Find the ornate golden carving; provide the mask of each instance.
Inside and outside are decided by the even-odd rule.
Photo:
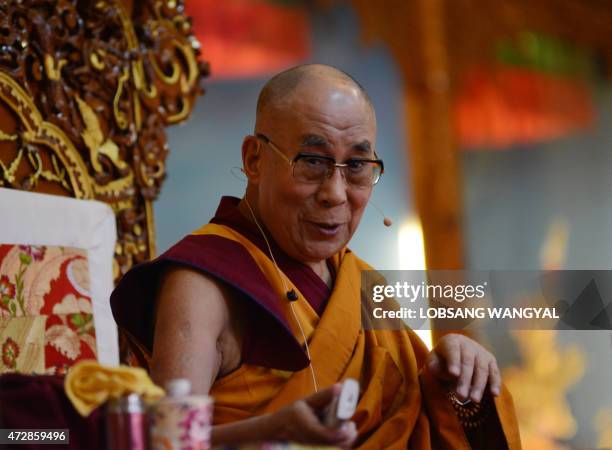
[[[67,59],[62,59],[57,62],[54,60],[52,56],[47,54],[44,58],[44,63],[46,72],[49,79],[52,80],[57,81],[61,79],[61,71],[63,66],[67,63]]]
[[[96,50],[90,54],[90,61],[93,67],[97,70],[103,70],[106,66],[104,59],[106,54],[104,50],[100,49]]]
[[[116,123],[122,129],[126,129],[128,125],[128,121],[126,115],[120,111],[119,104],[120,99],[123,92],[125,82],[129,79],[129,73],[127,69],[124,69],[121,75],[118,80],[118,84],[113,101],[113,111]]]
[[[23,150],[21,147],[18,152],[17,156],[14,160],[13,159],[8,167],[8,169],[0,159],[0,167],[3,172],[3,178],[10,183],[13,183],[15,180],[15,175],[17,168],[21,161],[23,154]]]
[[[171,66],[171,75],[166,75],[159,67],[156,60],[152,57],[150,57],[150,62],[157,76],[165,83],[169,85],[175,84],[179,80],[179,76],[181,72],[177,61],[172,61]]]
[[[49,181],[57,181],[71,194],[77,198],[94,198],[90,178],[85,164],[72,142],[60,128],[53,124],[44,120],[38,109],[28,94],[15,80],[0,70],[0,98],[11,112],[15,113],[18,117],[22,126],[21,133],[14,142],[18,145],[17,152],[17,157],[12,160],[7,170],[4,162],[2,165],[4,181],[8,182],[8,187],[23,189],[32,189],[36,187],[38,180],[41,176]],[[51,153],[50,159],[58,158],[65,169],[69,182],[64,180],[55,161],[55,176],[51,171],[43,169],[43,164],[40,154],[48,149]],[[16,175],[20,168],[24,152],[28,153],[31,166],[30,174],[22,183],[18,182]],[[2,134],[9,134],[5,130]]]
[[[182,121],[185,120],[190,112],[190,105],[187,103],[183,103],[182,102],[180,111],[175,114],[168,116],[168,119],[169,123],[177,123]]]
[[[4,133],[1,129],[0,131],[0,140],[13,141],[15,141],[18,137],[18,136],[14,134],[10,134]]]
[[[0,156],[0,186],[100,200],[110,204],[117,216],[118,243],[116,248],[114,270],[117,278],[135,264],[155,255],[152,201],[158,196],[165,174],[165,159],[168,152],[164,127],[189,117],[196,97],[202,93],[199,82],[207,73],[206,65],[197,61],[198,44],[191,33],[189,20],[184,16],[182,2],[147,0],[139,2],[72,0],[9,0],[0,4]]]
[[[153,209],[151,201],[146,201],[145,206],[147,213],[146,215],[147,219],[147,232],[149,236],[149,241],[153,243],[152,245],[155,246],[155,227]],[[153,247],[153,251],[155,254],[155,247]]]
[[[43,169],[43,163],[40,154],[37,152],[28,152],[28,158],[31,165],[34,169],[34,173],[31,175],[29,180],[32,187],[36,187],[38,183],[39,178],[49,181],[58,183],[66,189],[71,189],[65,177],[66,171],[58,166],[57,159],[54,154],[50,154],[53,171]]]

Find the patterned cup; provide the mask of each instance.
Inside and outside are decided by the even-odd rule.
[[[151,407],[149,415],[152,450],[206,450],[211,448],[210,439],[212,422],[213,402],[212,397],[191,395],[180,397],[168,397],[161,400]]]

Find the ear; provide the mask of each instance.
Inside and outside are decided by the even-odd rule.
[[[250,183],[257,183],[261,175],[261,141],[255,136],[249,135],[244,138],[242,146],[242,150],[243,170]]]

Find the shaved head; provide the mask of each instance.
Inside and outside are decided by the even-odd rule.
[[[373,111],[372,103],[366,91],[355,79],[345,72],[332,66],[320,64],[306,64],[291,68],[280,73],[271,78],[264,86],[259,95],[257,103],[257,123],[265,115],[271,111],[277,110],[287,105],[293,96],[303,89],[308,90],[310,86],[314,86],[321,82],[328,84],[335,84],[349,86],[356,88]]]
[[[376,159],[376,117],[371,103],[363,88],[349,75],[331,66],[311,64],[292,68],[273,77],[263,88],[258,100],[255,134],[246,136],[242,148],[244,171],[248,179],[246,198],[275,241],[288,255],[311,266],[315,270],[326,270],[325,260],[336,253],[346,245],[357,228],[374,186],[354,187],[348,182],[344,171],[348,161]],[[313,165],[316,157],[340,162],[324,180],[305,180],[296,175],[294,162],[309,155]],[[247,218],[251,211],[245,210]]]

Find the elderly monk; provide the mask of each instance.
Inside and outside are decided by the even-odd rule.
[[[450,334],[442,338],[430,354],[414,333],[406,328],[395,330],[368,329],[362,325],[363,308],[360,291],[360,272],[371,268],[346,247],[357,228],[383,166],[376,154],[376,120],[373,107],[362,87],[347,74],[325,65],[304,65],[278,74],[265,85],[258,100],[254,134],[244,138],[242,149],[243,170],[249,180],[243,199],[224,197],[211,223],[192,233],[154,261],[135,268],[124,277],[112,297],[113,311],[119,326],[159,384],[180,376],[190,379],[195,393],[209,393],[215,398],[213,442],[218,444],[265,441],[290,441],[367,449],[400,448],[423,449],[520,449],[520,444],[511,398],[502,385],[494,356],[468,337]],[[327,428],[319,418],[339,389],[340,380],[350,377],[360,381],[361,395],[353,420],[339,429]]]

